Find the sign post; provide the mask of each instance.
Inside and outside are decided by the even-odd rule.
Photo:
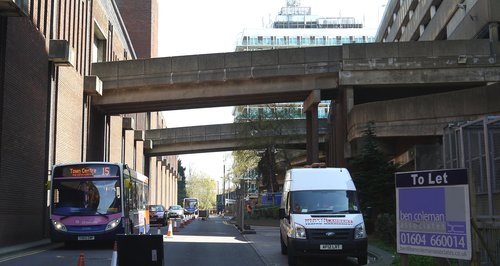
[[[445,170],[437,170],[396,173],[396,195],[397,253],[470,260],[472,254],[469,193],[466,169],[449,169]]]

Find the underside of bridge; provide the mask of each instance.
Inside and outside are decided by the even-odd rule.
[[[488,40],[471,40],[467,41],[447,41],[357,44],[338,46],[227,53],[101,63],[93,64],[93,82],[85,84],[86,90],[94,92],[93,106],[104,115],[138,112],[285,102],[303,102],[307,118],[307,162],[319,161],[319,142],[317,130],[317,103],[321,100],[332,100],[330,116],[330,130],[326,147],[328,165],[346,166],[348,160],[359,152],[359,140],[368,121],[374,121],[376,132],[386,149],[395,158],[408,151],[407,147],[414,147],[416,143],[431,145],[439,141],[443,126],[450,121],[469,120],[482,115],[500,113],[497,103],[500,99],[496,82],[500,81],[499,44]]]

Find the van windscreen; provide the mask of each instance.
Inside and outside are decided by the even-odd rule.
[[[290,205],[291,211],[294,213],[300,213],[319,214],[323,213],[327,214],[344,213],[359,213],[359,203],[357,197],[356,191],[344,190],[309,190],[305,191],[295,191],[291,192]]]

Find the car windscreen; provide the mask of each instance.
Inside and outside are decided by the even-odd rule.
[[[151,211],[161,212],[164,211],[163,207],[161,206],[152,205],[154,206],[150,206],[149,209]]]

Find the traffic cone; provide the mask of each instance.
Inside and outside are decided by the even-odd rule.
[[[184,218],[182,218],[181,217],[180,228],[184,228]]]
[[[173,232],[178,232],[177,229],[177,219],[174,219]]]
[[[111,266],[117,266],[117,241],[115,241],[114,244],[113,251],[112,255]]]
[[[172,223],[170,220],[169,222],[167,236],[167,237],[171,237],[173,236],[172,227]]]
[[[78,262],[77,266],[85,266],[84,258],[84,254],[82,252],[79,256]]]
[[[159,235],[163,234],[161,232],[161,224],[158,224],[158,228],[157,233]]]

